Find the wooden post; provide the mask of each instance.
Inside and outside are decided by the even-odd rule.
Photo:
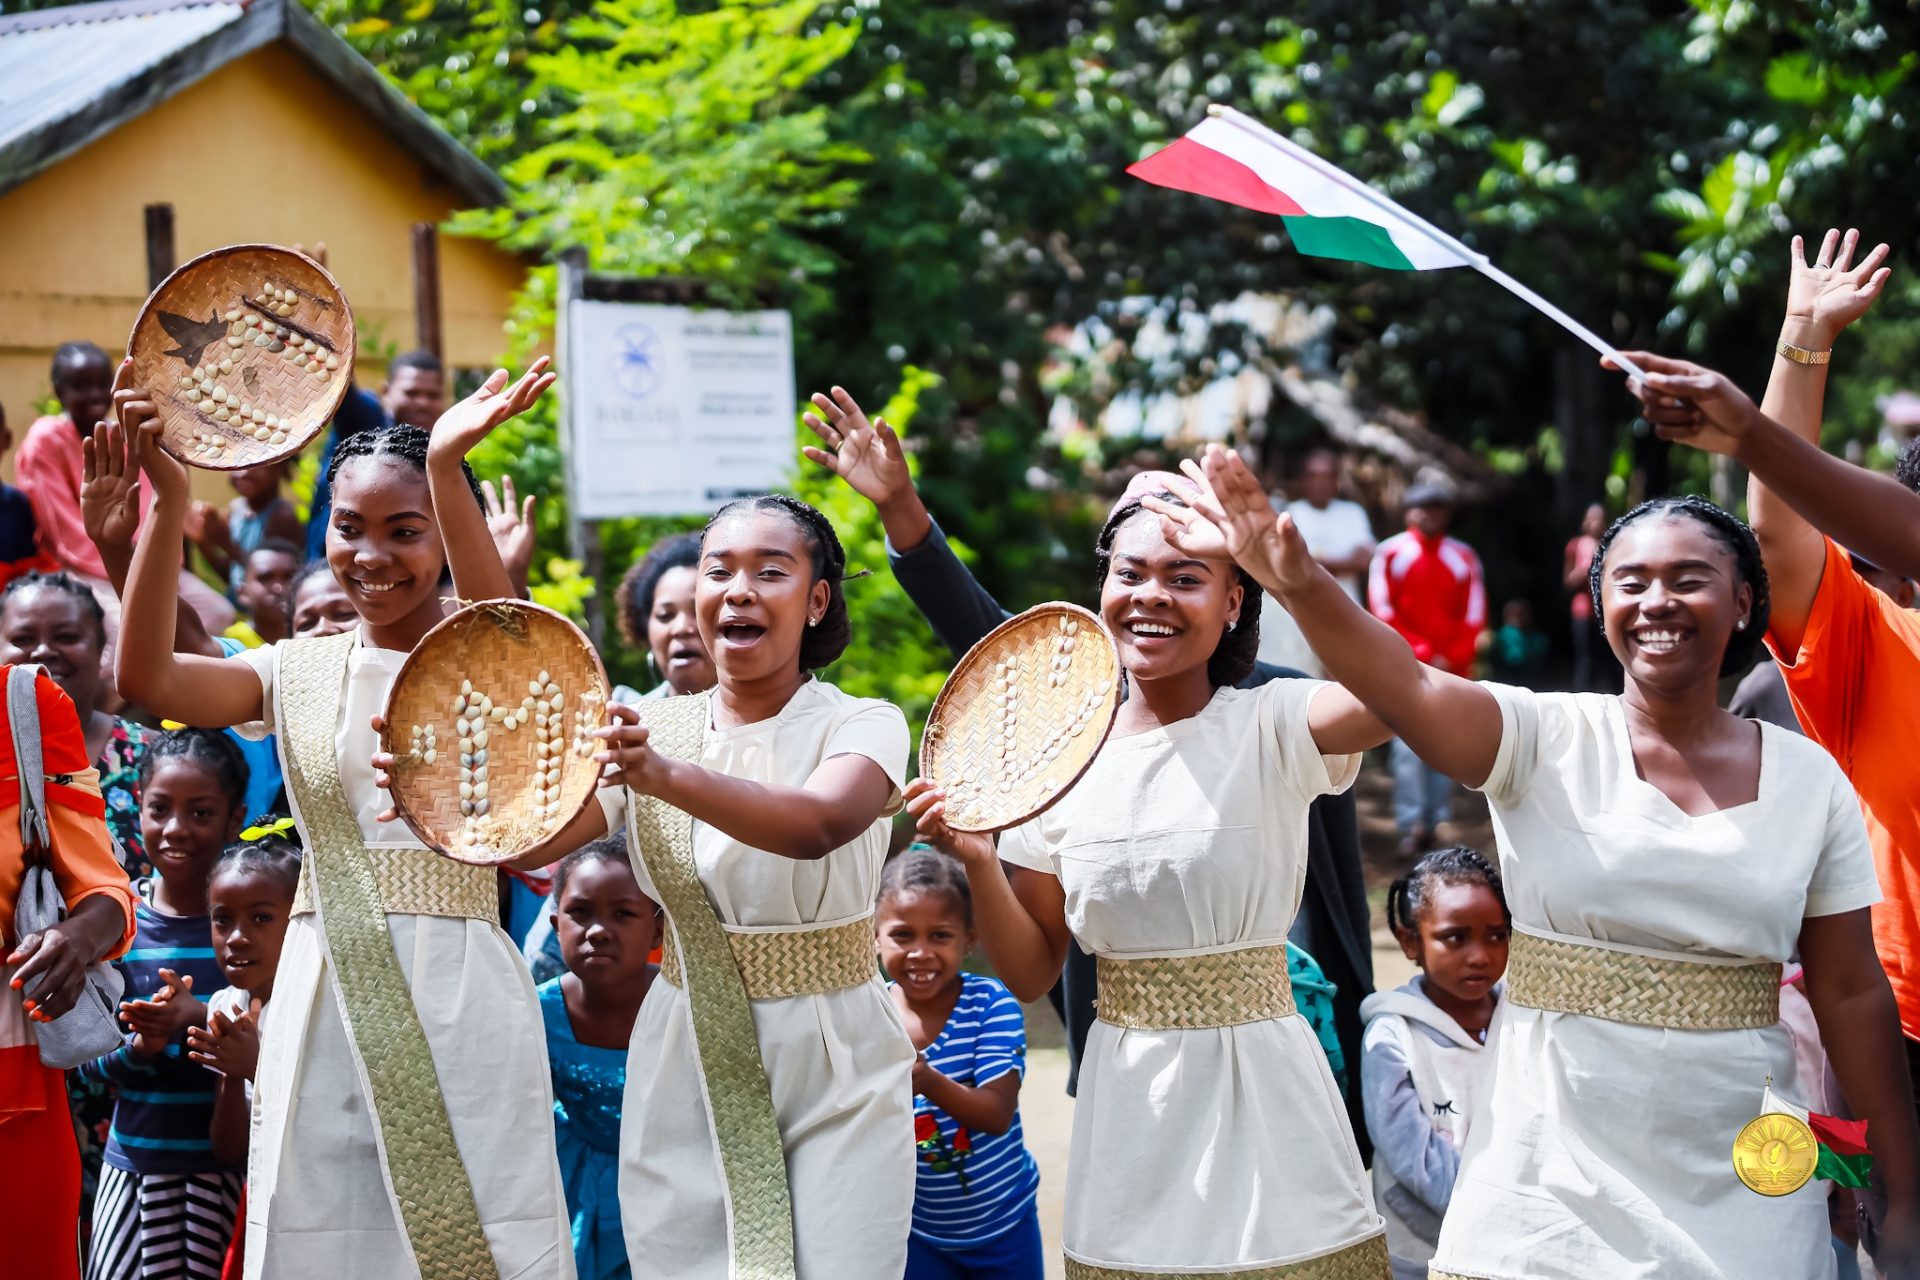
[[[418,346],[445,361],[437,240],[437,231],[433,224],[422,222],[412,226],[412,255],[417,337]]]
[[[174,220],[174,208],[169,202],[145,205],[144,212],[146,257],[148,280],[147,288],[150,293],[172,272],[177,264],[175,249]]]
[[[585,295],[588,258],[583,248],[573,247],[560,254],[556,308],[556,368],[559,373],[559,443],[563,469],[563,484],[570,492],[568,527],[570,553],[597,588],[585,601],[588,636],[598,648],[605,642],[607,612],[603,593],[604,551],[599,522],[580,518],[572,501],[575,426],[573,422],[574,398],[568,394],[570,386],[577,385],[572,367],[571,304]]]

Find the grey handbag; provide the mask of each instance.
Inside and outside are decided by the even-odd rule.
[[[19,938],[43,931],[66,918],[66,907],[50,865],[51,833],[46,815],[45,778],[35,681],[42,667],[22,665],[10,669],[6,694],[20,784],[20,833],[27,864],[14,914],[15,931]],[[115,967],[103,962],[91,965],[75,1007],[49,1022],[33,1024],[42,1065],[59,1070],[71,1069],[113,1051],[124,1042],[115,1014],[124,991],[123,977]],[[36,991],[31,984],[21,995],[32,999]]]

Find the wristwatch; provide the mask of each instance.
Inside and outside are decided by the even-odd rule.
[[[1825,350],[1813,350],[1793,345],[1782,339],[1777,341],[1775,349],[1777,354],[1801,365],[1824,365],[1830,362],[1832,352],[1830,348]]]

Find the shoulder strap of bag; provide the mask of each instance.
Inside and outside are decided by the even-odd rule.
[[[29,860],[44,859],[51,845],[51,833],[46,811],[46,785],[36,682],[45,669],[37,664],[21,664],[10,668],[7,684],[7,709],[20,785],[19,823],[21,843]]]
[[[630,857],[644,863],[674,930],[711,1128],[720,1156],[729,1212],[732,1280],[792,1280],[796,1273],[791,1198],[782,1141],[742,974],[723,927],[701,883],[693,849],[691,816],[657,798],[629,792],[628,823]],[[671,759],[696,761],[701,757],[710,705],[705,694],[648,701],[636,709],[649,729],[651,748]]]

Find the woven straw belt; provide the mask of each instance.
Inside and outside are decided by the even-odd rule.
[[[1507,996],[1517,1005],[1546,1011],[1577,1014],[1630,1024],[1682,1030],[1716,1031],[1766,1028],[1779,1022],[1779,963],[1713,964],[1547,938],[1517,930],[1511,934],[1507,982]]]
[[[491,867],[462,864],[420,848],[365,849],[382,907],[389,914],[479,919],[499,923],[499,889],[497,872]],[[314,910],[310,864],[302,860],[292,914],[310,913]]]
[[[820,993],[858,986],[875,979],[878,964],[872,916],[825,928],[774,932],[727,932],[726,937],[741,974],[748,999],[773,999]],[[670,935],[664,946],[660,975],[675,987],[685,986],[677,943]]]
[[[1388,1280],[1391,1268],[1385,1236],[1374,1236],[1365,1241],[1320,1256],[1275,1266],[1229,1271],[1144,1270],[1101,1267],[1066,1258],[1065,1273],[1067,1280]]]
[[[1295,1012],[1284,945],[1266,946],[1212,954],[1122,960],[1097,956],[1098,1017],[1109,1024],[1143,1030],[1188,1029],[1226,1027],[1290,1016]]]

